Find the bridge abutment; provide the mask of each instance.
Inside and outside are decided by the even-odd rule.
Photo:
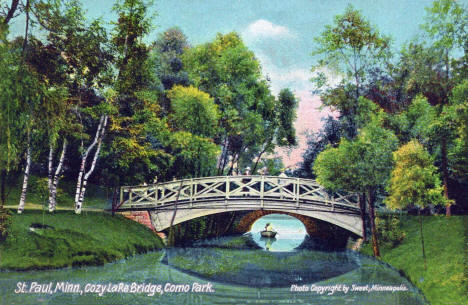
[[[149,211],[126,211],[122,212],[118,212],[118,213],[127,218],[134,221],[139,223],[147,227],[153,231],[156,234],[163,239],[167,238],[166,237],[165,233],[161,232],[158,232],[154,227],[152,223]]]

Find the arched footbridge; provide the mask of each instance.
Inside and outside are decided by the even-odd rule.
[[[362,224],[357,195],[336,193],[330,194],[314,180],[288,177],[268,176],[218,176],[212,177],[187,179],[142,186],[127,186],[121,187],[120,198],[120,205],[116,211],[149,211],[154,228],[159,231],[169,228],[172,221],[173,225],[203,216],[226,212],[256,210],[268,210],[299,214],[322,220],[331,223],[362,236]]]

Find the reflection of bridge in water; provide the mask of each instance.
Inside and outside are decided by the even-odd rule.
[[[156,230],[161,231],[170,227],[172,221],[175,225],[198,217],[225,212],[256,210],[268,210],[299,214],[322,220],[331,223],[362,236],[362,226],[357,195],[336,193],[330,194],[314,180],[288,177],[266,176],[220,176],[216,177],[196,178],[168,182],[145,186],[125,186],[121,188],[120,200],[121,204],[117,211],[132,211],[145,210],[150,212],[152,223]]]

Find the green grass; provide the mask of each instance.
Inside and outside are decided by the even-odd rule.
[[[71,266],[90,265],[100,265],[136,254],[143,253],[163,247],[162,241],[149,229],[135,222],[118,215],[114,216],[98,212],[84,212],[80,215],[75,215],[73,211],[59,211],[53,214],[36,210],[25,210],[24,214],[20,215],[12,213],[12,222],[7,240],[0,244],[0,269],[24,270],[58,268]],[[45,224],[53,227],[53,229],[44,230],[42,234],[31,232],[28,227],[33,223]]]
[[[402,216],[402,229],[407,234],[401,244],[392,249],[385,247],[381,248],[382,260],[403,272],[423,293],[432,305],[459,305],[468,304],[468,291],[467,264],[468,250],[466,237],[468,228],[468,216],[454,216],[447,218],[443,216],[423,216],[423,231],[427,260],[427,270],[424,270],[424,264],[422,253],[418,217],[414,216]],[[366,244],[361,250],[363,253],[371,255],[372,251],[370,244]]]

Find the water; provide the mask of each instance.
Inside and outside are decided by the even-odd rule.
[[[234,236],[204,240],[182,248],[175,248],[134,257],[100,267],[73,268],[50,271],[18,272],[4,272],[0,274],[0,304],[172,304],[237,304],[424,304],[424,299],[417,289],[396,271],[374,259],[349,251],[318,251],[308,247],[312,244],[304,240],[305,229],[286,216],[270,215],[265,219],[261,219],[254,224],[250,233],[243,236]],[[270,245],[270,251],[266,250],[265,241],[260,239],[259,234],[267,222],[272,222],[279,235]],[[21,290],[23,281],[27,286],[27,292],[35,282],[43,285],[45,293],[14,293]],[[406,291],[393,292],[367,291],[373,287],[404,287]],[[91,290],[98,288],[99,283],[120,291],[100,293]],[[74,284],[77,291],[60,292],[62,283]],[[50,282],[52,287],[51,294],[46,287]]]

